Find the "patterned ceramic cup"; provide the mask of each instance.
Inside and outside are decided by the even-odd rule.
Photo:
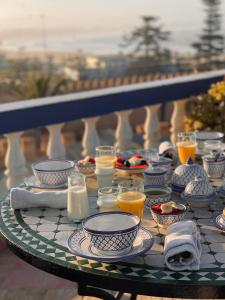
[[[165,185],[166,176],[167,172],[167,170],[166,168],[158,167],[152,167],[154,168],[149,168],[144,171],[144,175],[145,183],[147,186],[161,186]]]
[[[221,160],[217,161],[212,161],[207,158],[207,156],[204,156],[203,159],[203,167],[206,172],[208,176],[208,177],[213,178],[222,178],[224,176],[225,172],[225,158]]]
[[[75,163],[71,161],[65,160],[43,160],[45,161],[40,161],[33,164],[32,165],[33,172],[40,182],[41,183],[51,186],[56,186],[64,184],[66,184],[68,176],[69,176],[74,173],[74,169]]]
[[[160,186],[162,187],[155,186],[157,187],[152,187],[146,190],[148,191],[145,192],[146,198],[145,203],[145,207],[149,208],[153,205],[157,203],[163,203],[168,202],[171,198],[172,189],[171,188],[166,186]]]
[[[89,217],[82,223],[85,234],[90,240],[91,244],[97,252],[101,253],[105,253],[115,255],[115,254],[129,252],[138,232],[140,224],[140,218],[132,214],[127,213],[123,212],[104,212]]]

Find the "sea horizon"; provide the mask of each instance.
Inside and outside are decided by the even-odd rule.
[[[62,32],[58,34],[56,33],[48,33],[47,31],[44,40],[42,33],[35,30],[32,37],[32,34],[20,35],[12,35],[7,38],[7,36],[2,37],[0,31],[0,50],[7,51],[18,51],[31,52],[40,51],[68,53],[73,52],[91,53],[95,55],[115,55],[122,51],[126,53],[128,51],[120,46],[122,39],[125,34],[118,31],[91,33],[82,34]],[[199,34],[198,30],[188,29],[180,29],[176,31],[175,30],[171,31],[171,37],[169,41],[164,43],[163,45],[169,48],[172,52],[187,53],[192,53],[193,51],[191,44],[197,40]]]

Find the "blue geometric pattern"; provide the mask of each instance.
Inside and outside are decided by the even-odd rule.
[[[207,175],[203,168],[200,165],[194,164],[187,165],[189,164],[185,165],[181,165],[176,168],[172,176],[172,185],[176,186],[180,186],[185,188],[186,186],[190,181],[195,179],[195,177],[201,177],[205,179],[208,179]]]
[[[90,239],[90,243],[96,248],[101,251],[118,251],[123,250],[130,247],[136,237],[138,231],[138,227],[136,229],[130,232],[118,234],[105,235],[101,234],[102,235],[96,234],[90,234],[87,232],[85,232],[85,235]]]
[[[214,178],[222,178],[224,176],[225,172],[225,160],[217,162],[210,161],[204,160],[203,161],[203,165],[204,169],[209,177]]]
[[[74,171],[74,167],[70,169],[61,171],[53,172],[44,172],[36,170],[34,170],[35,175],[36,175],[41,183],[51,186],[57,186],[63,184],[64,184],[67,182],[68,176],[72,175]]]
[[[186,187],[184,193],[184,195],[197,196],[201,195],[201,196],[205,195],[204,196],[212,195],[214,191],[212,186],[210,182],[207,180],[200,178],[195,178],[195,179],[189,182]]]

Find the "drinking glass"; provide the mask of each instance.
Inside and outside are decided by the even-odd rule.
[[[127,180],[120,182],[118,185],[118,190],[119,190],[117,199],[119,208],[123,211],[126,212],[134,214],[140,217],[140,219],[143,215],[144,204],[146,197],[144,193],[144,184],[142,181],[134,180]]]
[[[103,166],[106,167],[114,167],[116,159],[116,152],[115,147],[111,146],[99,146],[97,147],[96,148],[96,168],[99,167]]]
[[[177,142],[178,154],[180,162],[183,164],[187,163],[188,160],[191,156],[192,160],[195,160],[196,151],[197,145],[196,140],[196,136],[194,132],[187,132],[189,133],[184,132],[180,132],[177,136]]]
[[[204,151],[208,153],[209,153],[214,150],[218,151],[219,153],[221,150],[221,141],[219,140],[206,140],[204,143]]]
[[[97,203],[99,207],[101,212],[106,211],[114,211],[118,210],[117,199],[118,193],[118,189],[114,187],[103,187],[105,188],[100,188],[98,191],[98,198]]]
[[[114,168],[116,160],[116,152],[114,147],[112,146],[98,146],[100,147],[96,147],[96,156],[95,160],[96,164],[96,168],[95,173],[97,177],[98,185],[100,188],[110,186],[112,185],[113,175],[115,171],[115,168]]]
[[[75,174],[68,177],[68,187],[67,208],[67,212],[69,220],[76,223],[81,221],[89,215],[89,210],[90,212],[89,206],[85,177],[86,176],[80,173]]]

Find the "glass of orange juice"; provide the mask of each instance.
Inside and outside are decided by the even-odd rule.
[[[142,181],[136,180],[127,180],[120,182],[118,185],[118,189],[119,191],[117,199],[118,205],[119,207],[122,211],[134,214],[141,218],[143,215],[144,204],[146,197],[144,193],[144,184]]]
[[[111,146],[100,146],[96,147],[96,159],[95,157],[96,164],[96,168],[102,168],[100,167],[110,168],[114,168],[116,160],[116,152],[115,147]]]
[[[189,158],[191,157],[193,161],[194,159],[195,161],[196,150],[197,146],[196,141],[196,136],[194,132],[179,132],[177,136],[177,146],[179,159],[182,164],[186,164]]]

